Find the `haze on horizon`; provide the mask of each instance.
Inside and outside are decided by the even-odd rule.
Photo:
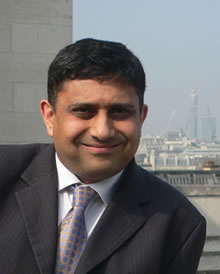
[[[110,1],[96,0],[91,1],[81,0],[73,0],[73,41],[87,37],[117,41],[124,43],[139,57],[143,64],[146,73],[147,85],[145,101],[149,106],[149,114],[141,134],[163,135],[168,130],[185,130],[189,116],[191,99],[190,97],[192,89],[196,90],[199,98],[198,109],[198,117],[199,137],[201,130],[201,117],[207,117],[209,108],[211,116],[216,117],[217,139],[220,140],[220,108],[218,104],[220,97],[220,50],[220,0],[190,0],[180,1],[170,0],[164,1],[140,0],[136,1],[126,0],[119,1],[115,0]]]

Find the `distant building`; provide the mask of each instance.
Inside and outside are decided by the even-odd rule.
[[[220,170],[220,144],[218,143],[205,142],[198,140],[190,140],[185,137],[179,136],[173,132],[172,132],[163,137],[157,136],[142,136],[138,150],[136,154],[136,160],[142,167],[152,171],[165,170],[209,170],[217,169]]]
[[[205,117],[207,118],[202,118],[202,140],[206,142],[215,142],[216,140],[216,118],[212,117]]]
[[[194,90],[192,90],[191,97],[191,114],[190,131],[190,138],[192,139],[196,139],[198,136],[198,116],[197,112],[198,102],[198,95],[196,91]]]

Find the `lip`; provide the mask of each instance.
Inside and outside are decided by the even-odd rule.
[[[82,144],[84,148],[85,148],[89,151],[95,153],[108,153],[112,152],[117,149],[120,145],[121,144],[102,144],[104,145],[96,144]]]

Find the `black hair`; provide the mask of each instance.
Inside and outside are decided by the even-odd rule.
[[[122,84],[134,87],[139,98],[140,109],[142,109],[145,89],[145,73],[142,65],[138,58],[124,45],[120,43],[86,38],[88,39],[83,39],[67,46],[60,51],[50,65],[48,72],[48,100],[55,110],[56,106],[57,93],[61,90],[65,81],[79,79],[93,79],[99,81],[99,82],[110,81],[118,82]]]

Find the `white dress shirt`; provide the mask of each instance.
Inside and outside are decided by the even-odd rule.
[[[98,193],[93,200],[91,200],[85,212],[85,221],[88,238],[89,237],[108,204],[111,198],[117,184],[117,182],[123,171],[123,170],[117,174],[112,177],[106,179],[89,185],[92,188]],[[59,193],[58,198],[58,226],[72,207],[73,201],[73,191],[71,186],[77,183],[84,184],[80,180],[63,165],[56,154],[56,163],[58,175],[58,189]]]

